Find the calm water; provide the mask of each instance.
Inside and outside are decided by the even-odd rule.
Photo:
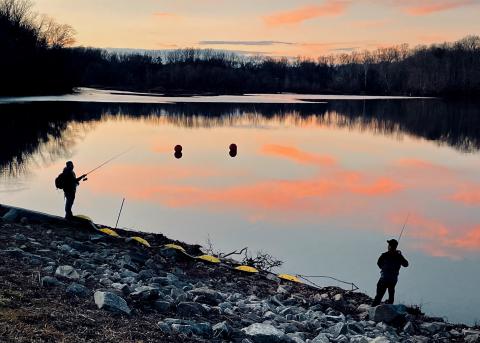
[[[88,171],[113,155],[132,147],[131,151],[92,175],[79,187],[74,213],[90,215],[96,222],[114,225],[122,197],[127,199],[119,226],[155,232],[192,243],[204,244],[209,236],[216,249],[226,252],[245,247],[270,253],[286,262],[280,270],[289,273],[328,275],[354,282],[366,293],[372,295],[379,275],[376,260],[386,248],[386,239],[398,236],[408,212],[410,216],[400,247],[412,266],[401,270],[396,301],[421,305],[427,313],[448,317],[450,321],[472,323],[480,318],[480,299],[478,295],[480,251],[480,116],[478,105],[453,103],[432,99],[371,99],[284,95],[237,97],[166,98],[137,95],[118,95],[89,91],[76,96],[20,99],[20,103],[0,105],[0,174],[0,202],[63,215],[63,194],[55,190],[53,180],[68,159],[75,161],[77,174]],[[237,143],[239,153],[234,159],[228,155],[228,145]],[[173,149],[176,144],[183,145],[183,158],[175,159]],[[332,281],[319,279],[319,285],[333,285]]]

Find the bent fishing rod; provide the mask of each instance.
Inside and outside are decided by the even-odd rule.
[[[86,181],[87,179],[86,177],[109,163],[114,160],[125,154],[133,149],[133,147],[130,147],[130,148],[112,157],[90,171],[83,175],[83,181]]]

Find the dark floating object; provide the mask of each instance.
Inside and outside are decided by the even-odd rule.
[[[174,157],[178,159],[182,158],[183,155],[181,151],[177,151],[174,153]]]
[[[237,145],[233,143],[231,144],[230,144],[229,148],[230,152],[229,150],[229,155],[232,157],[236,157],[237,155]]]
[[[183,149],[181,145],[176,145],[174,149],[175,152],[182,152],[182,148]]]

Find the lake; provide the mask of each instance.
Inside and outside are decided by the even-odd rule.
[[[171,238],[204,245],[209,239],[217,251],[228,252],[246,247],[252,252],[261,250],[285,262],[278,271],[294,274],[330,276],[355,283],[361,291],[373,296],[379,275],[376,260],[386,249],[386,239],[397,238],[408,217],[399,248],[410,262],[410,267],[401,269],[395,302],[421,305],[425,312],[456,322],[473,323],[480,320],[480,298],[477,293],[480,280],[480,112],[478,104],[429,99],[279,94],[271,95],[178,97],[159,97],[137,93],[113,92],[82,89],[76,95],[0,99],[0,203],[63,215],[63,192],[55,190],[54,181],[68,159],[75,162],[77,175],[87,172],[116,154],[127,152],[91,175],[78,189],[73,213],[89,215],[95,222],[114,226],[122,199],[126,198],[119,226],[164,234]],[[333,279],[312,279],[320,285],[339,285]],[[174,146],[183,146],[182,158],[174,157]],[[231,158],[228,146],[235,143],[239,153]]]

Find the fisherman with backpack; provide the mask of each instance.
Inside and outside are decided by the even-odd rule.
[[[77,178],[74,170],[74,166],[72,161],[68,161],[63,171],[55,180],[55,184],[58,189],[63,189],[66,201],[65,206],[65,219],[69,220],[73,219],[72,207],[74,203],[76,191],[77,186],[79,185],[81,180],[86,179],[86,174],[83,175]]]

